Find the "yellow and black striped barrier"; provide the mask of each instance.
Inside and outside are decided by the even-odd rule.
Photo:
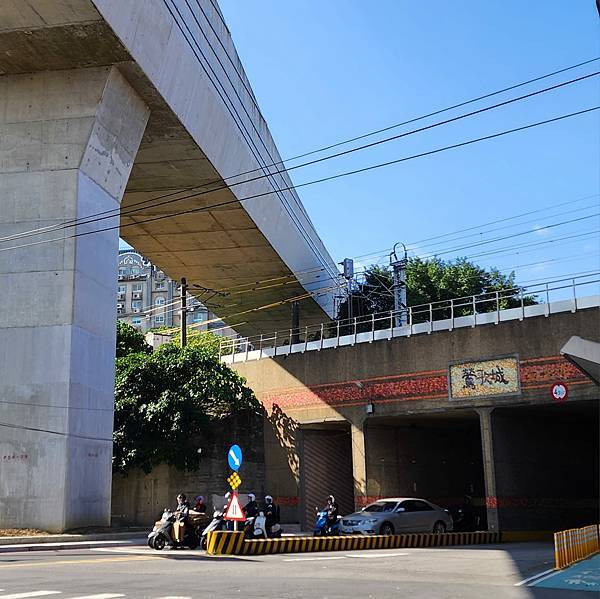
[[[555,568],[561,569],[586,558],[600,551],[600,526],[596,525],[592,525],[581,528],[556,532],[554,536],[555,554]]]
[[[244,553],[245,536],[244,532],[224,531],[216,531],[208,533],[207,538],[207,553],[213,555],[240,555]]]
[[[371,549],[412,548],[434,547],[479,544],[501,543],[501,533],[497,532],[441,533],[437,534],[430,533],[416,534],[388,535],[358,535],[319,537],[288,537],[277,539],[265,539],[243,540],[243,533],[237,533],[221,531],[209,534],[207,553],[215,555],[263,555],[267,554],[362,550]],[[234,537],[231,535],[242,535],[241,540],[239,536]]]

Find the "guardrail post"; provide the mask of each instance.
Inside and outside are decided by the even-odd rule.
[[[354,330],[354,339],[353,344],[356,344],[357,338],[357,317],[354,317],[354,324],[353,322]]]
[[[372,327],[372,341],[376,340],[375,339],[375,315],[373,312],[372,317],[372,323],[371,321]]]
[[[549,290],[548,283],[545,284],[546,296],[546,302],[545,315],[547,318],[550,314],[550,309]]]
[[[472,296],[472,301],[473,319],[473,323],[472,328],[474,328],[477,324],[477,320],[476,315],[477,317],[476,304],[476,296]]]
[[[339,347],[340,335],[340,320],[338,320],[337,323],[337,328],[336,343],[336,347]]]
[[[388,339],[391,340],[393,337],[394,326],[393,317],[393,311],[390,310],[390,335]]]
[[[455,317],[454,314],[454,300],[452,299],[450,300],[451,318],[451,322],[450,331],[452,331],[454,327],[454,321]]]
[[[578,307],[577,304],[577,300],[576,287],[575,278],[572,279],[573,299],[573,307],[572,312],[576,312]]]
[[[245,350],[246,348],[245,355],[245,361],[248,361],[249,347],[249,339],[247,336],[245,343]]]
[[[525,311],[524,300],[523,289],[521,286],[520,291],[520,296],[521,312],[521,316],[520,321],[523,321],[525,317]]]
[[[500,320],[500,315],[499,296],[499,292],[497,289],[495,293],[496,307],[496,318],[495,325],[499,324]]]
[[[306,325],[305,330],[305,339],[304,352],[308,351],[307,350],[308,340],[308,325]]]
[[[263,338],[263,334],[260,335],[259,346],[259,359],[262,359]]]
[[[275,332],[274,335],[274,356],[277,356],[277,332]]]
[[[431,302],[429,305],[429,329],[428,334],[431,334],[433,330],[433,306]]]
[[[290,329],[289,331],[290,335],[289,340],[289,344],[288,355],[290,355],[292,351],[292,341],[293,329]]]
[[[320,330],[320,341],[319,352],[323,347],[324,329],[324,325],[322,322]]]
[[[413,331],[413,312],[412,307],[413,306],[409,307],[409,332],[408,336],[410,337],[412,335]]]

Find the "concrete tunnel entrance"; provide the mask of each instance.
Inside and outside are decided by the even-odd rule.
[[[494,455],[498,517],[500,530],[558,530],[578,527],[598,522],[599,504],[599,407],[597,401],[568,401],[560,404],[498,408],[492,412]]]
[[[461,506],[467,494],[473,499],[478,529],[485,530],[487,526],[485,514],[485,491],[480,427],[478,414],[473,411],[459,411],[451,413],[375,418],[368,421],[366,428],[367,492],[369,501],[379,497],[412,496],[427,499],[447,509],[457,508]]]

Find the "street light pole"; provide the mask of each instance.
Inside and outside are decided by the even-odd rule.
[[[186,277],[181,278],[181,347],[184,348],[187,343],[187,291],[188,287]]]

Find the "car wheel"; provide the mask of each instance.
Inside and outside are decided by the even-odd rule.
[[[443,521],[438,521],[434,524],[433,529],[433,533],[438,534],[447,532],[446,531],[446,525]]]
[[[393,535],[395,532],[394,528],[392,524],[388,522],[386,522],[381,525],[380,530],[380,534],[390,536],[388,535]]]
[[[160,550],[164,549],[166,543],[166,539],[164,535],[160,534],[155,537],[153,544],[153,548],[160,551]]]

